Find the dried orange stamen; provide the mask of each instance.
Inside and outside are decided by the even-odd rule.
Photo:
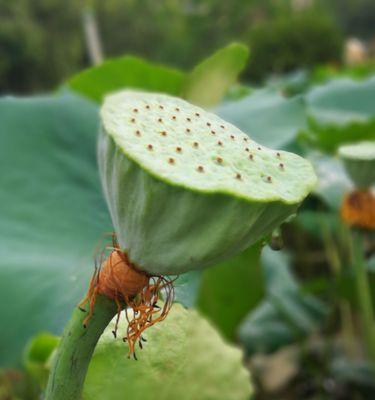
[[[142,337],[142,333],[148,328],[166,318],[173,302],[174,295],[173,280],[167,278],[163,276],[157,277],[150,276],[144,272],[137,269],[129,260],[127,254],[121,251],[114,235],[113,236],[113,242],[111,247],[105,248],[111,251],[107,259],[103,263],[104,251],[101,252],[101,259],[98,268],[96,265],[94,274],[91,280],[87,294],[83,301],[79,304],[79,308],[83,311],[87,311],[82,308],[85,303],[89,300],[89,311],[83,323],[86,327],[94,312],[95,301],[98,294],[104,295],[114,300],[117,306],[117,317],[113,333],[116,338],[117,336],[118,325],[122,309],[125,307],[125,313],[128,323],[127,330],[123,340],[128,342],[129,348],[129,357],[132,355],[136,360],[135,348],[136,342],[142,349],[142,341],[147,341]],[[162,309],[157,305],[161,291],[163,291],[164,303]],[[130,318],[127,308],[131,308],[133,312]]]

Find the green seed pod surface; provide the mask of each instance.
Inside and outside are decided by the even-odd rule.
[[[216,116],[181,99],[161,94],[126,91],[107,96],[101,111],[102,126],[98,149],[99,164],[104,191],[121,248],[129,254],[130,260],[144,270],[152,274],[177,274],[211,265],[228,258],[264,237],[291,215],[316,184],[316,177],[310,162],[292,153],[272,150],[258,144],[237,128]]]
[[[154,325],[143,334],[147,342],[143,342],[143,350],[137,349],[138,362],[126,356],[127,348],[121,338],[114,339],[112,334],[115,324],[115,320],[107,327],[96,348],[88,370],[83,393],[83,399],[98,400],[105,398],[116,400],[128,399],[137,400],[189,400],[193,399],[206,400],[249,400],[253,392],[250,375],[242,362],[243,354],[238,348],[225,342],[214,328],[194,310],[187,310],[175,303],[164,323]],[[122,332],[126,330],[126,319],[123,312],[118,330]]]
[[[368,188],[375,184],[375,141],[363,141],[358,143],[345,145],[341,146],[338,151],[339,156],[343,161],[347,172],[355,185],[359,188]]]

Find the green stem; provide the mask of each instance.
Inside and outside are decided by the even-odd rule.
[[[84,381],[91,358],[96,345],[102,333],[116,313],[117,309],[115,303],[111,300],[103,296],[98,295],[95,304],[94,313],[88,324],[87,328],[83,328],[83,321],[87,314],[76,308],[72,315],[71,319],[66,327],[53,362],[45,394],[45,400],[77,400],[81,398]]]
[[[359,306],[362,322],[364,336],[370,358],[375,362],[375,322],[370,289],[363,253],[363,240],[359,232],[353,232],[353,260]]]

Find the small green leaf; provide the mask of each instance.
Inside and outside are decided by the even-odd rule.
[[[40,387],[44,387],[47,382],[49,371],[47,362],[53,351],[57,346],[59,342],[59,338],[58,337],[46,332],[37,335],[31,339],[26,348],[24,355],[24,366],[27,372],[39,383]]]
[[[235,125],[248,134],[255,141],[269,147],[283,149],[288,148],[295,139],[298,133],[306,128],[306,121],[304,105],[302,98],[298,96],[291,98],[286,98],[273,90],[274,89],[267,89],[255,90],[248,96],[237,101],[231,101],[225,102],[216,109],[217,114]]]
[[[229,339],[233,340],[238,326],[241,321],[249,311],[255,307],[263,296],[263,278],[259,260],[261,247],[259,243],[251,247],[230,260],[204,271],[197,301],[199,310],[215,324],[223,335]]]
[[[173,95],[179,95],[186,75],[180,71],[159,65],[154,64],[136,57],[130,56],[125,56],[108,60],[97,66],[90,68],[79,73],[68,80],[67,85],[73,90],[97,102],[101,102],[104,96],[108,93],[125,88],[135,88],[142,89],[153,92],[161,92]]]
[[[219,103],[224,96],[231,85],[235,83],[239,74],[245,66],[248,58],[249,53],[248,49],[245,45],[237,43],[233,43],[219,50],[196,66],[187,77],[183,92],[183,97],[194,104],[204,107],[211,107]]]
[[[121,400],[127,398],[134,400],[168,400],[172,399],[187,400],[195,399],[204,400],[248,400],[252,392],[249,373],[242,364],[242,354],[240,350],[226,343],[207,321],[195,311],[185,309],[176,303],[165,320],[147,330],[144,335],[148,342],[143,342],[143,350],[137,350],[138,361],[126,358],[127,347],[120,338],[115,340],[112,335],[113,321],[108,327],[100,340],[90,364],[84,387],[83,399],[98,400]],[[120,331],[126,330],[124,314],[120,322]]]

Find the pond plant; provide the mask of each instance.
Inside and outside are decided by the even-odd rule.
[[[101,109],[101,130],[98,145],[98,158],[102,184],[114,227],[111,244],[100,252],[97,265],[86,296],[74,313],[66,328],[54,358],[45,396],[46,400],[71,400],[80,398],[87,369],[98,339],[113,317],[117,315],[113,329],[114,336],[118,336],[118,322],[123,308],[128,321],[124,341],[128,343],[129,355],[136,359],[136,344],[141,348],[145,345],[142,334],[148,328],[167,317],[173,301],[173,276],[210,266],[236,254],[268,235],[294,213],[315,185],[316,177],[310,162],[290,152],[272,150],[258,144],[234,126],[214,115],[181,99],[167,95],[126,90],[107,96]]]
[[[364,141],[353,144],[344,145],[339,148],[338,153],[344,164],[346,170],[348,174],[355,186],[355,189],[347,194],[344,199],[341,210],[342,217],[349,225],[361,227],[367,229],[375,229],[375,197],[371,188],[375,183],[375,141]]]

